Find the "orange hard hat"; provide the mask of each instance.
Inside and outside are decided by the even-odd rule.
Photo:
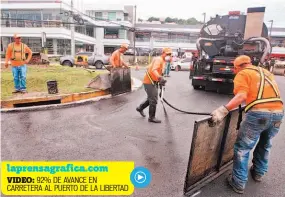
[[[14,38],[20,38],[22,37],[18,34],[14,34]]]
[[[121,47],[122,48],[128,49],[129,45],[128,47],[128,44],[122,44]]]
[[[172,54],[172,49],[170,48],[163,48],[162,52],[168,54]]]
[[[239,67],[244,64],[251,64],[251,58],[250,57],[245,55],[242,55],[238,57],[234,60],[234,67]]]

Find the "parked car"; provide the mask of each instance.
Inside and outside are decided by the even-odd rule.
[[[88,56],[88,65],[90,65],[94,66],[98,69],[102,69],[104,65],[108,65],[109,63],[109,58],[111,57],[104,55],[98,55],[94,53],[96,52],[78,52],[80,53],[76,53],[76,56],[82,55],[83,56]],[[72,67],[73,66],[75,61],[75,57],[73,57],[70,55],[66,56],[64,56],[60,58],[60,64],[64,66],[68,66]]]
[[[192,65],[192,58],[184,58],[186,59],[182,59],[175,62],[172,62],[171,66],[171,70],[175,70],[178,69],[179,71],[182,70],[189,70],[191,65]]]

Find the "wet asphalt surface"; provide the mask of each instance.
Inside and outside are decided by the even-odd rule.
[[[81,160],[126,160],[135,161],[135,166],[144,166],[152,172],[152,181],[149,187],[145,189],[135,189],[133,196],[170,197],[176,197],[183,196],[183,189],[189,156],[194,122],[208,116],[198,116],[183,114],[166,106],[167,117],[160,102],[158,106],[157,117],[163,120],[162,124],[151,124],[134,110],[146,96],[144,89],[138,91],[90,104],[70,108],[31,112],[9,113],[2,113],[2,121],[1,146],[2,160],[48,160],[52,161]],[[230,100],[232,96],[196,90],[192,88],[187,72],[178,72],[172,71],[166,87],[165,97],[169,102],[177,107],[187,111],[210,112]],[[263,182],[258,184],[252,181],[251,176],[245,191],[244,197],[280,197],[285,196],[285,142],[285,123],[282,124],[280,132],[274,140],[269,167],[269,171]],[[198,196],[226,197],[231,196],[241,196],[230,190],[225,181],[226,173],[203,188]],[[283,98],[285,98],[285,77],[277,77]],[[141,80],[144,74],[143,70],[138,71],[132,70],[133,75]]]

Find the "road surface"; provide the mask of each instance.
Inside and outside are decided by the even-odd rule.
[[[147,119],[140,116],[134,109],[145,99],[145,93],[143,89],[136,92],[101,101],[91,104],[70,108],[49,110],[45,111],[13,113],[2,114],[2,152],[2,160],[48,160],[52,161],[77,160],[128,160],[135,161],[135,166],[143,166],[149,169],[152,173],[153,178],[150,186],[145,189],[136,189],[133,196],[146,197],[176,197],[183,196],[183,189],[189,156],[194,121],[206,117],[182,114],[167,107],[168,120],[160,103],[158,107],[157,117],[162,119],[163,124],[149,124]],[[227,95],[220,95],[215,93],[193,90],[188,77],[188,72],[176,72],[172,71],[167,83],[165,97],[171,103],[178,107],[189,111],[210,112],[228,101],[233,96]],[[274,140],[268,174],[263,183],[255,184],[250,177],[248,185],[243,196],[248,197],[278,197],[285,196],[285,161],[284,157],[285,143],[285,122],[279,134]],[[223,197],[234,196],[240,196],[229,189],[225,182],[225,175],[222,176],[203,188],[199,196]],[[285,98],[285,77],[277,77],[283,98]],[[132,70],[135,76],[142,79],[144,73],[143,69],[139,71]]]

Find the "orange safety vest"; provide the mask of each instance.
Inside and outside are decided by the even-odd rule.
[[[246,112],[252,108],[254,106],[258,104],[266,103],[271,102],[279,102],[283,103],[278,92],[276,87],[275,87],[270,79],[266,76],[265,76],[263,71],[262,68],[258,67],[256,68],[244,68],[247,69],[254,70],[258,72],[259,72],[260,76],[260,84],[257,97],[256,100],[255,100],[248,104],[245,108],[245,112]],[[263,96],[264,89],[265,85],[265,81],[267,81],[273,89],[275,93],[275,97],[267,98],[262,98]]]
[[[15,44],[13,41],[12,46],[12,55],[11,60],[18,61],[22,61],[26,60],[25,47],[25,46],[22,42],[21,45],[20,50],[16,50],[15,48]],[[18,58],[16,58],[16,54],[14,53],[19,52],[21,55],[20,59]]]
[[[151,63],[149,67],[147,68],[145,77],[144,78],[143,83],[146,84],[153,84],[153,85],[158,81],[157,77],[153,74],[151,70],[152,70],[155,65],[154,66],[155,62],[156,61],[160,61],[159,63],[159,67],[157,69],[158,72],[161,76],[164,68],[165,61],[160,57],[156,57],[158,58],[154,58],[154,59]]]

